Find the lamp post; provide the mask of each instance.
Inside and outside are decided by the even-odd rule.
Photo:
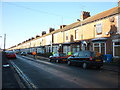
[[[6,40],[6,34],[4,34],[4,50],[5,52]]]
[[[6,40],[6,34],[4,34],[4,50],[5,52]],[[1,39],[3,37],[1,36],[0,36]]]
[[[83,32],[82,23],[82,19],[80,23],[81,29],[81,37],[82,43],[83,41]],[[83,50],[81,51],[85,50],[84,46],[83,42],[81,48],[82,47],[81,49]]]
[[[83,41],[83,33],[82,24],[82,20],[80,24],[81,24],[81,32],[82,30],[81,38]]]
[[[50,40],[51,48],[51,52],[53,52],[52,40],[51,42]]]
[[[0,36],[1,39],[3,37],[1,36]],[[0,48],[1,50],[1,45]]]

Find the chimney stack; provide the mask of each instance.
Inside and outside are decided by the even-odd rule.
[[[82,21],[87,18],[90,17],[90,12],[82,11],[82,15],[80,17],[81,21]]]
[[[50,33],[56,29],[53,28],[49,28],[49,33]]]
[[[42,31],[42,36],[46,34],[46,31]]]
[[[62,29],[67,25],[60,25],[60,29]]]

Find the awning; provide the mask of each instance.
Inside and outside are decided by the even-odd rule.
[[[65,45],[76,44],[81,44],[81,41],[77,42],[72,42],[64,43],[61,45]]]
[[[101,37],[99,38],[91,39],[92,42],[102,41],[106,41],[108,38]]]
[[[117,35],[113,35],[112,37],[113,41],[115,39],[120,39],[120,34],[115,34]]]
[[[38,47],[33,47],[36,48],[44,48],[46,46],[36,46]]]
[[[64,43],[61,45],[70,45],[72,43],[69,42],[68,43]]]

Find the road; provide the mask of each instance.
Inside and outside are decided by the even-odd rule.
[[[69,66],[66,64],[60,63],[46,62],[48,61],[30,59],[26,57],[23,57],[19,55],[16,57],[18,58],[10,61],[12,62],[19,67],[19,68],[29,79],[34,85],[37,88],[118,88],[118,73],[116,72],[109,71],[102,69],[98,70],[94,69],[85,69],[87,70],[80,68],[82,67],[74,66]]]

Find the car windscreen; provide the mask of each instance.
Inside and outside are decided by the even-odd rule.
[[[21,52],[24,54],[26,54],[26,52]]]
[[[58,56],[58,54],[53,54],[53,56]]]
[[[84,54],[84,55],[89,57],[92,56],[92,57],[95,56],[96,53],[94,52],[87,52],[85,53]]]
[[[67,56],[64,54],[59,54],[59,56]]]
[[[16,54],[13,52],[8,52],[8,54]]]
[[[86,52],[82,51],[84,52],[79,52],[79,56],[85,56],[86,57],[95,56],[95,53],[93,52]]]

